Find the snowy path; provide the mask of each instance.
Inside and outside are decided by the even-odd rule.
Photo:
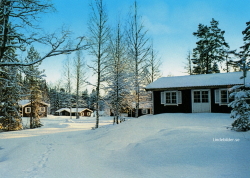
[[[240,133],[234,132],[226,128],[232,121],[227,114],[160,114],[162,115],[146,116],[129,120],[113,127],[111,117],[100,119],[103,126],[96,130],[90,130],[94,125],[94,118],[85,118],[78,120],[67,120],[63,118],[51,117],[43,120],[45,126],[39,129],[25,130],[14,132],[8,132],[0,133],[0,177],[7,178],[69,178],[73,177],[80,178],[151,178],[177,178],[181,177],[188,178],[248,178],[250,171],[250,132],[244,133]]]

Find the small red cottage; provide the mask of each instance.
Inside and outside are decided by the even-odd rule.
[[[30,100],[23,100],[19,101],[19,104],[21,108],[21,112],[20,110],[22,117],[30,117],[31,109],[31,104]],[[49,104],[48,104],[44,102],[41,102],[39,103],[40,109],[39,113],[40,117],[47,117],[48,113],[48,110]]]

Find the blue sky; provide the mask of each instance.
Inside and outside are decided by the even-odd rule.
[[[231,50],[236,49],[243,45],[242,32],[246,26],[245,22],[250,21],[250,15],[249,11],[250,7],[250,0],[153,0],[137,0],[139,8],[139,13],[142,17],[145,28],[148,29],[148,37],[153,39],[154,41],[155,50],[158,51],[158,55],[162,61],[161,69],[164,77],[169,74],[176,75],[185,75],[184,70],[184,64],[188,50],[192,50],[195,46],[196,38],[191,34],[196,31],[197,31],[199,22],[205,25],[210,25],[210,22],[213,18],[219,22],[219,28],[225,31],[225,40],[229,43]],[[87,34],[87,24],[90,12],[89,7],[90,0],[52,0],[57,11],[56,13],[50,13],[43,16],[42,19],[41,26],[49,32],[53,32],[63,25],[73,31],[75,36],[82,36]],[[115,0],[104,0],[110,20],[110,25],[113,25],[117,18],[117,16],[126,17],[129,11],[129,7],[133,4],[134,0],[123,0],[119,1]],[[66,56],[60,56],[52,58],[46,59],[41,66],[46,72],[48,81],[55,81],[60,78],[62,67],[62,63]],[[88,61],[89,58],[86,51],[85,59]]]

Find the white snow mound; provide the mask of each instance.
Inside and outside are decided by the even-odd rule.
[[[90,128],[95,126],[95,118],[82,118],[78,120],[65,117],[51,117],[43,119],[44,127],[30,130],[31,129],[13,132],[0,132],[0,177],[16,178],[23,177],[31,178],[35,177],[40,178],[77,177],[82,178],[142,178],[166,178],[176,178],[183,177],[198,178],[225,177],[229,178],[240,177],[248,177],[250,173],[250,152],[249,148],[250,140],[250,132],[245,133],[232,131],[227,128],[232,122],[228,114],[164,114],[143,116],[137,119],[132,118],[118,125],[112,125],[112,117],[100,117],[100,128],[93,130]]]

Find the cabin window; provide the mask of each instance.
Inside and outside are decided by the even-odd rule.
[[[215,103],[222,105],[225,105],[229,103],[229,93],[228,89],[219,89],[215,90]]]
[[[148,109],[142,109],[142,114],[146,115],[147,113],[148,115]]]
[[[163,91],[165,92],[161,92],[161,104],[168,105],[177,105],[182,103],[182,100],[181,91]]]
[[[200,91],[194,91],[194,103],[200,103],[201,102],[201,98],[200,95],[201,95]]]
[[[25,107],[25,113],[31,113],[31,107]]]
[[[40,107],[40,112],[45,112],[45,107]]]
[[[226,90],[222,90],[220,91],[221,97],[221,103],[228,103],[229,102],[228,99],[229,101],[228,95],[228,91]]]

